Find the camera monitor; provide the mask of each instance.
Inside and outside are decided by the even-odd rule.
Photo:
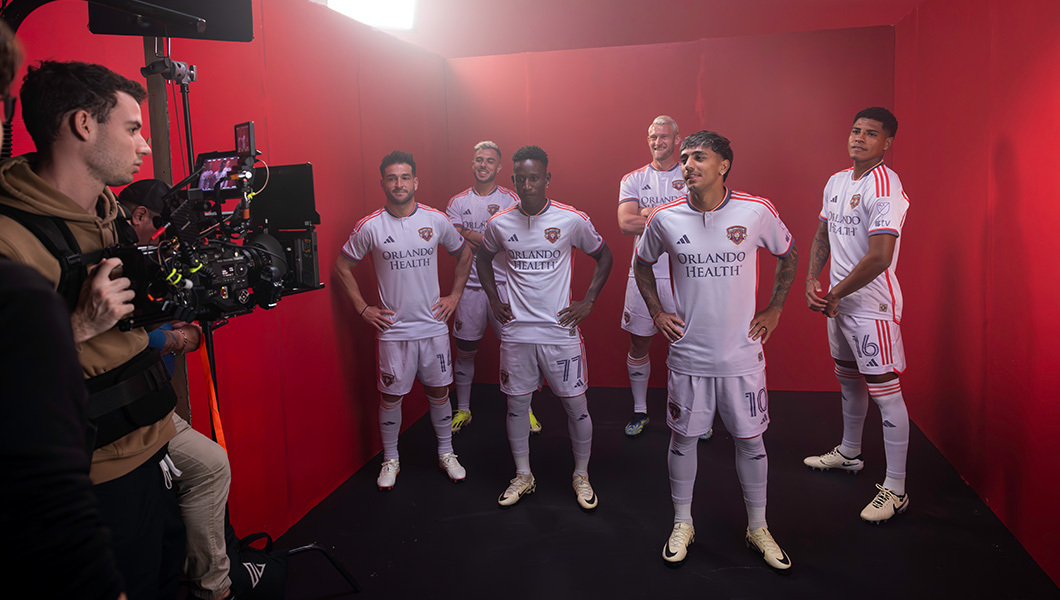
[[[260,190],[253,200],[251,210],[251,221],[253,226],[267,225],[272,229],[304,229],[320,223],[320,217],[315,208],[315,201],[312,164],[306,163],[289,165],[274,165],[267,170],[263,167],[255,167],[254,186]]]
[[[240,154],[232,152],[214,152],[199,155],[196,160],[197,169],[202,166],[203,170],[200,175],[197,187],[205,191],[236,189],[237,183],[226,178],[232,171],[239,168],[244,159]]]

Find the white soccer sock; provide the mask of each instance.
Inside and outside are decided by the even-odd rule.
[[[448,396],[444,396],[439,398],[435,398],[427,395],[429,406],[430,418],[435,431],[438,443],[438,452],[439,456],[453,452],[452,441],[452,431],[451,427],[452,417],[451,405]]]
[[[734,438],[736,449],[736,468],[743,494],[748,517],[748,527],[751,531],[767,526],[766,517],[768,462],[764,441],[761,435],[748,439]]]
[[[470,395],[475,369],[474,361],[477,351],[466,351],[457,349],[453,367],[454,371],[454,383],[456,392],[457,404],[457,410],[470,412]]]
[[[507,419],[507,433],[513,457],[529,457],[529,446],[530,424],[529,411],[532,394],[507,397],[508,414]]]
[[[857,369],[853,369],[835,364],[835,374],[841,387],[843,419],[844,426],[842,442],[840,446],[840,453],[849,458],[855,458],[861,454],[863,428],[868,408],[868,390],[864,378]]]
[[[648,383],[651,369],[650,354],[637,358],[627,354],[626,361],[632,395],[634,400],[634,412],[647,413],[646,394],[647,396]]]
[[[868,383],[868,392],[881,410],[886,460],[886,478],[884,486],[899,495],[903,495],[905,491],[906,466],[910,429],[908,415],[899,380],[895,379],[882,383]]]
[[[530,474],[531,472],[529,459],[529,455],[523,455],[519,456],[513,456],[516,467],[517,474]]]
[[[574,475],[587,475],[587,466],[591,454],[592,436],[592,421],[589,414],[585,393],[571,398],[561,398],[568,417],[568,429],[575,461]]]
[[[401,411],[401,399],[393,403],[388,403],[381,398],[379,406],[379,418],[380,428],[383,446],[383,459],[387,460],[399,458],[398,449],[398,439],[401,427],[402,414]]]
[[[675,522],[683,522],[692,524],[691,513],[691,505],[693,497],[693,491],[698,465],[697,447],[698,441],[697,437],[684,436],[672,431],[667,461],[671,488],[671,494],[675,512]]]

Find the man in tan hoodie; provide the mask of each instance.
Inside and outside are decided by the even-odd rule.
[[[110,257],[80,273],[85,283],[70,295],[71,325],[82,370],[90,393],[89,412],[102,412],[92,423],[98,428],[90,472],[104,521],[113,533],[113,548],[130,597],[175,597],[185,534],[170,480],[173,469],[165,449],[176,432],[171,417],[176,398],[167,378],[159,376],[157,352],[147,351],[147,333],[141,328],[122,332],[115,324],[133,311],[129,279],[117,275],[121,261]],[[45,61],[29,70],[21,90],[22,117],[38,151],[0,162],[0,255],[33,267],[58,286],[64,269],[50,250],[26,227],[24,214],[58,217],[76,240],[71,252],[88,256],[118,242],[115,220],[118,213],[116,198],[108,187],[132,182],[150,148],[143,137],[140,104],[147,95],[141,85],[99,65]],[[102,411],[102,405],[122,405],[114,410]]]

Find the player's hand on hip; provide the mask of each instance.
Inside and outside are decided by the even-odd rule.
[[[460,296],[456,295],[448,295],[450,296],[441,297],[437,303],[433,305],[431,310],[433,311],[435,319],[442,322],[446,322],[453,314],[459,300]]]
[[[564,327],[575,327],[586,318],[591,313],[593,306],[593,302],[585,299],[573,302],[567,307],[561,310],[557,315],[559,320],[559,324]]]
[[[778,324],[781,311],[781,308],[767,308],[757,313],[756,313],[750,324],[748,336],[753,340],[760,340],[764,343],[769,339]]]
[[[806,279],[806,292],[805,297],[809,308],[814,311],[823,313],[826,303],[824,299],[820,295],[822,289],[819,281],[815,279]]]
[[[108,258],[95,266],[82,288],[78,302],[71,316],[71,324],[74,331],[75,342],[83,342],[113,328],[119,320],[129,315],[134,309],[132,302],[136,294],[130,287],[132,282],[126,277],[112,278],[113,271],[123,263],[117,258]]]
[[[394,323],[390,316],[394,314],[394,311],[369,305],[364,310],[361,315],[364,320],[373,325],[378,332],[383,332],[390,328]]]
[[[660,312],[653,317],[653,323],[658,330],[663,333],[667,340],[671,343],[678,341],[684,334],[685,322],[679,318],[674,313]]]

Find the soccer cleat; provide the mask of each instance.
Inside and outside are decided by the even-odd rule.
[[[663,552],[663,559],[669,562],[676,563],[683,561],[687,555],[687,549],[694,541],[694,528],[690,523],[674,523],[673,529],[667,543],[664,547]]]
[[[746,530],[745,542],[750,549],[754,550],[760,554],[768,565],[779,570],[785,570],[791,567],[791,561],[787,554],[779,547],[766,527],[762,527],[752,531]]]
[[[509,486],[505,491],[498,499],[498,503],[502,506],[511,506],[518,502],[522,496],[533,492],[536,488],[536,482],[532,474],[523,474],[517,473],[516,477],[511,480]]]
[[[540,434],[542,430],[542,425],[531,410],[529,412],[530,424],[530,434]]]
[[[457,410],[453,415],[451,423],[452,433],[456,433],[460,432],[462,428],[470,424],[472,417],[470,411]]]
[[[840,453],[838,445],[834,449],[827,453],[819,456],[809,456],[804,459],[804,464],[812,469],[824,470],[837,469],[852,473],[856,473],[864,468],[864,463],[860,455],[853,458],[849,458]]]
[[[636,412],[624,429],[625,434],[629,437],[637,437],[642,433],[645,427],[650,421],[649,417],[646,413]]]
[[[381,471],[377,479],[377,485],[380,490],[389,490],[393,488],[395,484],[397,475],[400,471],[400,466],[398,458],[383,460]]]
[[[713,436],[714,435],[713,428],[711,428],[708,432],[699,436],[699,440],[702,441],[706,441],[710,440]]]
[[[572,485],[575,491],[578,502],[581,507],[587,510],[595,509],[598,503],[598,499],[590,484],[587,475],[574,475]]]
[[[889,489],[879,484],[875,484],[879,491],[875,497],[863,510],[860,515],[863,520],[874,523],[882,523],[903,512],[908,508],[909,502],[909,498],[908,494],[898,495]]]
[[[439,466],[449,477],[453,482],[458,483],[463,481],[466,476],[466,470],[459,462],[455,453],[450,452],[439,456]]]

